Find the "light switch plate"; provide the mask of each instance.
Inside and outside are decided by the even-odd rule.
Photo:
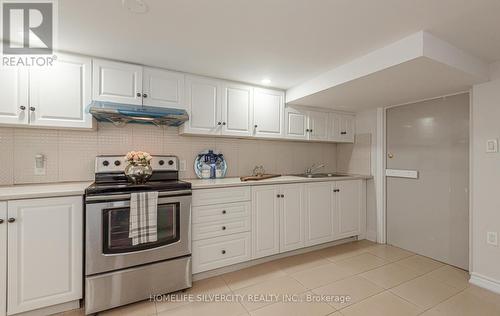
[[[489,153],[497,153],[498,151],[498,140],[496,139],[490,139],[488,140],[487,141],[486,148],[486,152]]]
[[[497,232],[487,232],[487,244],[494,246],[498,246],[498,236]]]

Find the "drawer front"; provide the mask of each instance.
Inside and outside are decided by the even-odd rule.
[[[240,218],[231,219],[208,223],[193,224],[193,241],[209,238],[224,236],[232,234],[250,231],[250,217],[244,217]]]
[[[249,232],[243,233],[197,241],[193,242],[193,251],[192,255],[193,261],[193,273],[197,273],[214,269],[242,262],[250,260],[251,256],[251,237]]]
[[[237,202],[246,201],[250,201],[251,197],[251,191],[249,186],[245,187],[224,188],[208,189],[203,189],[193,190],[192,201],[192,206],[198,206],[218,204]]]
[[[193,220],[192,218],[193,224],[201,223],[205,223],[224,220],[230,219],[250,217],[251,203],[249,202],[235,202],[237,203],[221,204],[202,206],[196,206],[192,208]]]

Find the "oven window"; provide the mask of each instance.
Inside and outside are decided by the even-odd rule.
[[[154,248],[177,242],[180,238],[180,203],[171,203],[167,204],[160,204],[157,208],[157,241],[136,245],[132,245],[132,240],[129,236],[129,223],[130,211],[129,207],[105,209],[103,211],[103,254],[109,254],[124,253]]]

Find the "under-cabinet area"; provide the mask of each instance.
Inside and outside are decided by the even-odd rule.
[[[192,208],[193,222],[193,273],[199,273],[240,263],[350,237],[364,238],[366,230],[366,220],[365,179],[360,179],[349,180],[261,185],[249,185],[240,187],[193,189],[193,204]]]

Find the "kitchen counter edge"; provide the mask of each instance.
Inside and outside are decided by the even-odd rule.
[[[5,186],[0,186],[0,201],[16,200],[21,199],[42,198],[83,195],[84,195],[86,188],[93,182],[86,181],[84,182],[69,182],[59,183],[37,184],[29,184]]]
[[[338,181],[361,179],[365,179],[365,180],[373,178],[372,176],[362,175],[347,175],[347,176],[316,178],[307,178],[295,176],[282,176],[274,178],[255,181],[241,181],[240,178],[205,179],[188,179],[184,180],[191,183],[194,190],[199,189],[221,188],[230,187],[246,186],[267,185],[277,184],[300,183],[325,182]]]

